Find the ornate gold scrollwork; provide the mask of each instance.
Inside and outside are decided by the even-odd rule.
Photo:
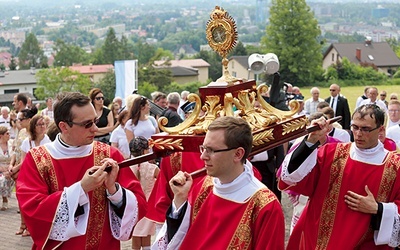
[[[288,134],[297,130],[301,129],[305,127],[307,123],[307,118],[305,117],[302,118],[298,120],[295,120],[288,123],[282,125],[282,135]]]
[[[192,93],[188,95],[188,101],[196,103],[193,111],[190,115],[190,116],[185,119],[182,123],[174,127],[166,127],[164,126],[168,123],[168,119],[165,117],[161,117],[158,119],[158,123],[161,130],[166,132],[172,135],[174,134],[178,134],[183,130],[189,127],[198,122],[199,119],[201,119],[200,115],[201,109],[201,101],[200,97],[196,94]]]
[[[253,137],[253,146],[257,146],[262,145],[273,140],[274,140],[273,129],[269,129],[256,134]]]
[[[154,139],[149,139],[149,146],[160,150],[171,150],[175,151],[178,150],[183,150],[182,143],[182,139],[178,139],[174,140],[171,138],[167,139],[160,139],[152,140]]]
[[[300,106],[298,102],[294,100],[290,101],[289,105],[291,109],[290,111],[283,111],[276,108],[275,108],[265,101],[263,97],[262,98],[262,93],[263,93],[268,90],[268,86],[264,85],[266,84],[262,84],[257,87],[257,92],[258,100],[267,113],[276,115],[279,119],[279,120],[283,120],[288,118],[292,118],[293,115],[296,114]]]
[[[237,31],[235,22],[233,18],[222,7],[216,6],[214,10],[210,15],[210,19],[207,23],[206,32],[206,37],[211,48],[219,54],[223,58],[222,63],[224,69],[222,77],[215,82],[220,83],[225,83],[228,85],[232,85],[236,82],[242,80],[231,76],[228,70],[228,63],[229,61],[226,57],[231,50],[236,46],[237,36]]]

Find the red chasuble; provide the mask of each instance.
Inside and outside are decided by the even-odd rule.
[[[160,172],[148,201],[148,211],[146,217],[151,220],[161,224],[164,223],[166,214],[167,211],[172,202],[173,197],[173,193],[169,185],[170,179],[174,176],[180,171],[185,171],[189,173],[204,167],[204,161],[200,159],[200,153],[190,152],[177,152],[168,157],[164,157],[161,162]],[[193,180],[195,183],[202,178],[197,178]]]
[[[118,150],[103,143],[94,141],[93,150],[89,156],[61,159],[53,159],[47,151],[45,146],[34,148],[28,153],[22,165],[20,174],[17,183],[17,192],[18,200],[26,222],[34,242],[32,249],[52,249],[58,245],[58,249],[120,249],[120,241],[113,238],[110,227],[110,223],[108,211],[108,206],[109,202],[106,196],[105,188],[101,187],[88,193],[90,201],[90,211],[86,235],[74,237],[64,242],[56,241],[48,239],[64,187],[68,187],[81,180],[86,170],[95,165],[101,165],[100,162],[103,158],[110,157],[119,162],[125,159]],[[146,210],[146,201],[139,182],[129,168],[120,169],[117,182],[134,193],[138,201],[139,211],[139,219],[143,217]]]
[[[397,175],[400,164],[399,157],[392,153],[389,154],[381,165],[374,165],[356,161],[349,158],[350,143],[328,144],[318,150],[318,159],[317,164],[312,171],[298,184],[290,187],[290,190],[309,196],[309,204],[303,212],[290,237],[287,249],[393,249],[386,245],[376,246],[373,237],[373,232],[370,226],[371,215],[351,210],[346,204],[344,197],[349,190],[365,196],[365,186],[366,184],[378,202],[395,202],[399,208],[400,202],[400,181]],[[280,189],[289,188],[286,183],[280,180],[279,185]]]
[[[243,250],[248,249],[266,249],[277,250],[284,249],[284,220],[281,206],[275,195],[267,188],[258,190],[252,197],[242,203],[227,200],[213,194],[212,190],[213,188],[212,178],[208,176],[204,178],[204,182],[193,187],[190,194],[189,201],[192,207],[192,213],[191,224],[180,249],[239,249]],[[210,210],[211,207],[216,209]]]

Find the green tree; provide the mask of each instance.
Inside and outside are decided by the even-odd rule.
[[[10,62],[10,64],[8,66],[10,70],[16,70],[17,66],[16,60],[14,56],[12,56]]]
[[[172,74],[170,70],[168,69],[157,69],[151,66],[140,68],[139,67],[138,74],[139,85],[143,82],[147,82],[152,85],[156,87],[158,91],[164,91],[164,88],[169,85],[173,82]]]
[[[79,63],[86,64],[89,62],[89,57],[85,51],[81,48],[77,46],[73,45],[66,44],[63,40],[59,39],[58,39],[55,44],[54,49],[56,53],[53,64],[55,67],[62,66],[67,66],[65,67],[71,66],[75,63]]]
[[[236,46],[232,51],[230,54],[230,56],[245,56],[247,55],[247,51],[242,42],[239,41]]]
[[[209,71],[209,77],[214,81],[215,81],[222,76],[222,58],[216,53],[212,51],[200,51],[200,53],[194,57],[196,58],[200,58],[209,63],[210,64]]]
[[[115,61],[124,59],[121,55],[121,44],[118,40],[116,36],[115,30],[112,28],[110,28],[107,33],[107,35],[104,43],[101,49],[102,50],[103,58],[103,64],[114,64]]]
[[[266,29],[266,36],[263,37],[261,42],[267,52],[275,53],[278,57],[280,62],[280,66],[281,80],[301,86],[313,84],[315,80],[321,77],[323,72],[321,64],[322,60],[321,47],[317,39],[321,33],[318,27],[318,23],[305,0],[272,0],[272,4],[270,10],[270,23]]]
[[[39,43],[36,37],[33,33],[30,33],[26,38],[26,39],[22,45],[21,49],[19,53],[19,63],[20,69],[29,69],[30,67],[34,67],[39,68],[46,67],[47,63],[47,58],[45,57],[43,52],[39,45]]]
[[[94,86],[100,88],[103,92],[103,93],[106,98],[107,99],[111,100],[115,97],[116,87],[116,83],[115,74],[114,70],[109,70],[102,79],[98,80],[100,81]]]
[[[92,87],[92,83],[88,77],[76,71],[72,71],[71,69],[67,68],[58,68],[44,69],[41,70],[36,73],[37,87],[34,94],[39,99],[43,99],[47,96],[55,96],[57,93],[67,91],[81,92],[82,93],[87,94]]]

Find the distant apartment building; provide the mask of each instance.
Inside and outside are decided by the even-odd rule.
[[[121,35],[125,33],[126,26],[124,25],[126,24],[117,24],[115,25],[111,25],[104,28],[102,28],[90,30],[90,32],[94,33],[97,37],[102,38],[100,37],[105,37],[107,33],[110,28],[113,28],[116,34],[117,35]]]
[[[8,31],[3,30],[1,31],[0,32],[0,37],[4,38],[6,41],[11,40],[9,41],[17,46],[21,46],[22,44],[25,40],[26,36],[25,37],[26,32],[25,31],[11,30],[6,30]]]

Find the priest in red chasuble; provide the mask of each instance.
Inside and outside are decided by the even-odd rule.
[[[186,172],[179,171],[169,182],[174,195],[172,206],[168,209],[166,222],[154,242],[152,249],[268,249],[275,250],[284,249],[284,218],[280,203],[272,192],[254,176],[251,163],[246,160],[252,147],[252,134],[251,129],[247,122],[240,118],[228,117],[220,117],[211,123],[205,137],[204,144],[200,146],[201,158],[204,162],[208,173],[200,182],[193,184],[193,178]]]
[[[79,93],[66,93],[64,97],[55,104],[54,113],[54,120],[60,132],[53,143],[31,149],[26,156],[21,168],[17,183],[17,196],[20,206],[33,240],[33,249],[120,249],[120,240],[127,240],[131,238],[133,227],[146,214],[146,201],[139,182],[129,168],[119,170],[117,162],[124,160],[122,155],[118,150],[103,143],[94,141],[95,133],[98,129],[96,125],[98,119],[95,110],[88,97]]]
[[[294,229],[290,237],[287,249],[392,249],[400,243],[399,238],[400,222],[399,218],[400,192],[400,180],[398,173],[400,165],[400,158],[392,152],[387,151],[379,140],[379,135],[384,129],[384,123],[385,113],[378,106],[369,104],[359,107],[352,116],[351,130],[354,135],[354,143],[327,144],[317,150],[320,140],[329,127],[324,118],[314,121],[323,129],[309,134],[296,149],[287,155],[283,163],[281,177],[279,184],[280,189],[289,189],[309,197],[309,202]]]

